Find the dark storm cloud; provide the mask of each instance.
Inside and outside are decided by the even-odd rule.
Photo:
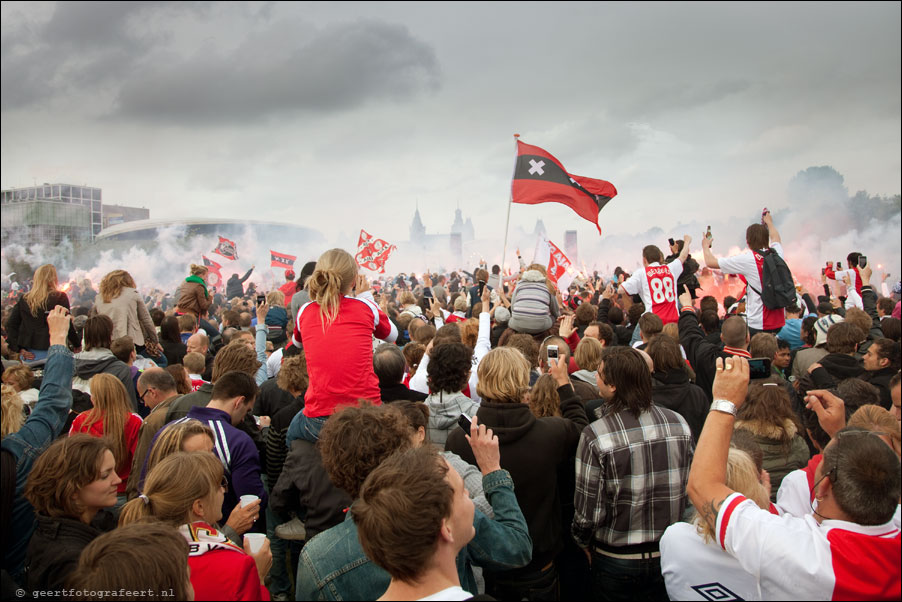
[[[231,53],[199,52],[183,60],[154,65],[134,73],[122,87],[115,112],[117,116],[153,121],[184,123],[253,120],[276,113],[299,111],[327,112],[359,106],[373,99],[401,101],[439,87],[439,67],[435,52],[429,45],[411,35],[406,27],[374,21],[359,21],[321,29],[308,35],[269,35],[265,44],[257,42],[266,35],[250,37]]]
[[[4,110],[25,107],[34,103],[45,103],[70,92],[83,90],[91,92],[94,86],[120,78],[130,71],[136,62],[158,43],[165,39],[165,35],[142,31],[136,21],[151,14],[174,15],[178,13],[206,11],[205,5],[197,3],[108,2],[59,2],[48,20],[42,23],[24,21],[17,27],[4,28],[2,42],[2,106]]]

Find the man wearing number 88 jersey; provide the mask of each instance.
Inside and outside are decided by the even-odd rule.
[[[684,239],[684,245],[678,257],[669,264],[662,264],[664,257],[660,249],[654,245],[649,245],[643,248],[643,270],[636,270],[631,277],[621,285],[620,292],[632,295],[639,294],[646,309],[646,313],[650,311],[660,317],[665,324],[678,322],[679,316],[677,300],[679,294],[676,283],[683,270],[683,264],[689,253],[690,236],[686,235]]]

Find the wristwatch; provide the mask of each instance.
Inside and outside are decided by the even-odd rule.
[[[709,411],[717,411],[730,414],[736,418],[737,410],[735,404],[729,401],[722,399],[717,399],[712,402]]]

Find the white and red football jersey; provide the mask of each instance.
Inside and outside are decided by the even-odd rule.
[[[639,294],[646,308],[646,312],[651,311],[660,317],[665,324],[678,322],[679,316],[677,300],[679,295],[677,288],[677,281],[684,267],[680,261],[675,260],[668,264],[662,265],[656,262],[649,265],[642,270],[636,270],[622,285],[623,289],[630,295]]]
[[[735,492],[725,500],[718,514],[715,532],[718,544],[739,561],[744,570],[757,577],[762,599],[828,600],[899,600],[902,596],[902,575],[899,568],[902,555],[902,536],[898,527],[891,521],[882,525],[866,526],[839,520],[825,520],[819,524],[812,515],[797,517],[788,515],[778,516],[759,508],[755,503]]]
[[[763,255],[748,250],[740,254],[725,258],[718,259],[719,269],[725,274],[737,274],[743,276],[747,283],[746,310],[748,327],[760,330],[774,330],[782,328],[785,324],[785,309],[770,309],[765,307],[759,294],[762,290],[763,273],[762,275]],[[780,257],[785,259],[781,243],[772,243],[771,247],[777,252]]]

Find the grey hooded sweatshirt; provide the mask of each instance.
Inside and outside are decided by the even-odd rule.
[[[430,413],[427,430],[430,441],[441,449],[444,449],[449,432],[456,427],[459,416],[465,414],[471,418],[476,414],[480,405],[459,391],[455,393],[438,392],[429,395],[424,402],[429,408]]]

